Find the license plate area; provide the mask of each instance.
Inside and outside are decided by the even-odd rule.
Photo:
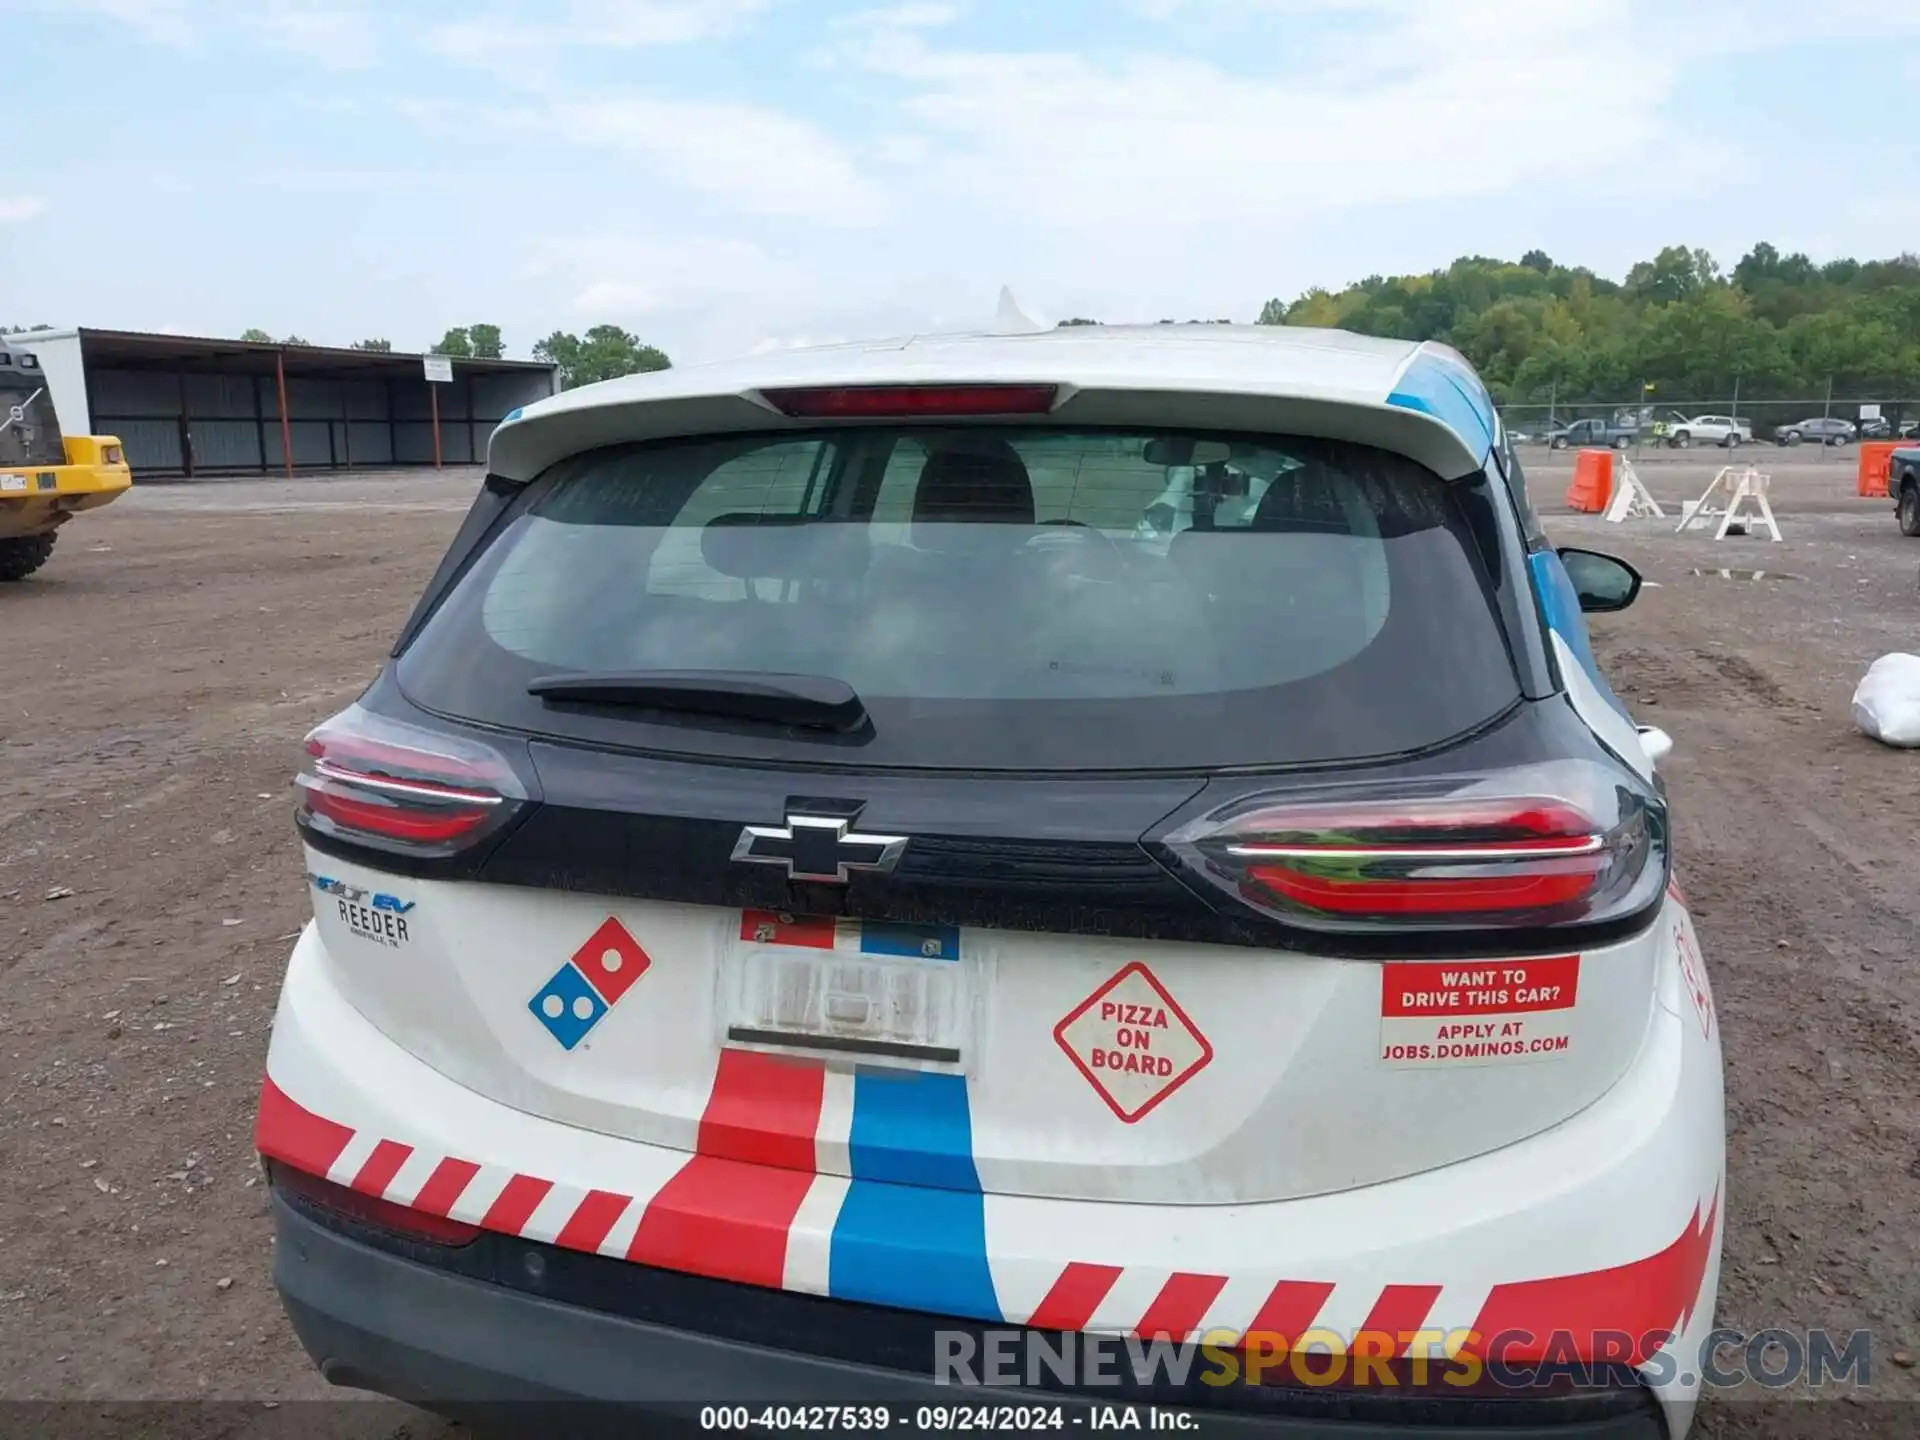
[[[921,1069],[962,1071],[974,1051],[976,982],[974,959],[961,955],[958,930],[948,927],[902,926],[747,912],[737,940],[729,945],[719,968],[721,1043],[737,1047],[818,1053]]]

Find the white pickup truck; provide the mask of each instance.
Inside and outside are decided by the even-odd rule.
[[[1696,443],[1709,443],[1728,448],[1753,442],[1751,422],[1724,415],[1702,415],[1690,418],[1675,412],[1665,424],[1663,438],[1670,447],[1687,448]]]

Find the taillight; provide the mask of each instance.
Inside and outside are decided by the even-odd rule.
[[[1047,414],[1054,408],[1059,388],[1051,384],[980,384],[901,385],[769,388],[760,392],[767,402],[786,415],[797,418],[850,419],[980,417]]]
[[[1595,763],[1571,762],[1502,775],[1457,777],[1408,785],[1322,786],[1304,794],[1244,799],[1175,832],[1165,842],[1188,866],[1247,905],[1295,925],[1321,930],[1514,928],[1587,923],[1630,915],[1652,903],[1665,885],[1666,824],[1664,808],[1656,793]]]
[[[121,465],[124,461],[124,452],[121,446],[115,445],[109,445],[102,448],[103,463],[112,466]]]
[[[525,787],[502,755],[479,741],[434,732],[372,714],[356,705],[313,730],[305,740],[306,761],[297,779],[300,790],[299,820],[314,831],[387,851],[424,857],[451,855],[498,831],[528,796]]]

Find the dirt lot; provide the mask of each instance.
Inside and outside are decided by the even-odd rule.
[[[289,942],[309,911],[292,845],[289,783],[299,736],[367,681],[465,507],[474,475],[154,486],[72,526],[47,570],[0,595],[0,1158],[0,1398],[94,1401],[210,1399],[249,1403],[153,1420],[178,1433],[257,1433],[281,1405],[325,1394],[285,1326],[266,1280],[269,1233],[248,1137],[275,990]],[[1658,583],[1631,612],[1595,626],[1604,663],[1643,721],[1668,728],[1682,872],[1703,936],[1726,1035],[1731,1156],[1721,1323],[1743,1329],[1869,1328],[1876,1337],[1873,1393],[1907,1403],[1830,1402],[1793,1408],[1825,1433],[1913,1434],[1920,1377],[1893,1359],[1920,1350],[1920,800],[1920,754],[1882,749],[1851,730],[1848,697],[1868,661],[1890,649],[1920,650],[1920,544],[1899,537],[1888,503],[1854,499],[1850,464],[1764,451],[1787,541],[1679,539],[1651,520],[1613,526],[1543,503],[1558,539],[1622,552]],[[443,1426],[384,1405],[302,1412],[301,1433],[428,1436]],[[1643,462],[1640,470],[1663,502],[1698,494],[1720,456]],[[1786,1428],[1782,1412],[1723,1400],[1708,1411],[1707,1434],[1772,1435]],[[1568,466],[1539,451],[1529,457],[1538,497],[1564,492]],[[1761,581],[1693,575],[1722,566],[1766,569]]]

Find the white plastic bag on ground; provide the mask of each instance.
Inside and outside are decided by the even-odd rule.
[[[1920,656],[1896,652],[1881,657],[1870,667],[1853,696],[1852,713],[1856,724],[1864,733],[1888,745],[1904,748],[1920,748]]]

